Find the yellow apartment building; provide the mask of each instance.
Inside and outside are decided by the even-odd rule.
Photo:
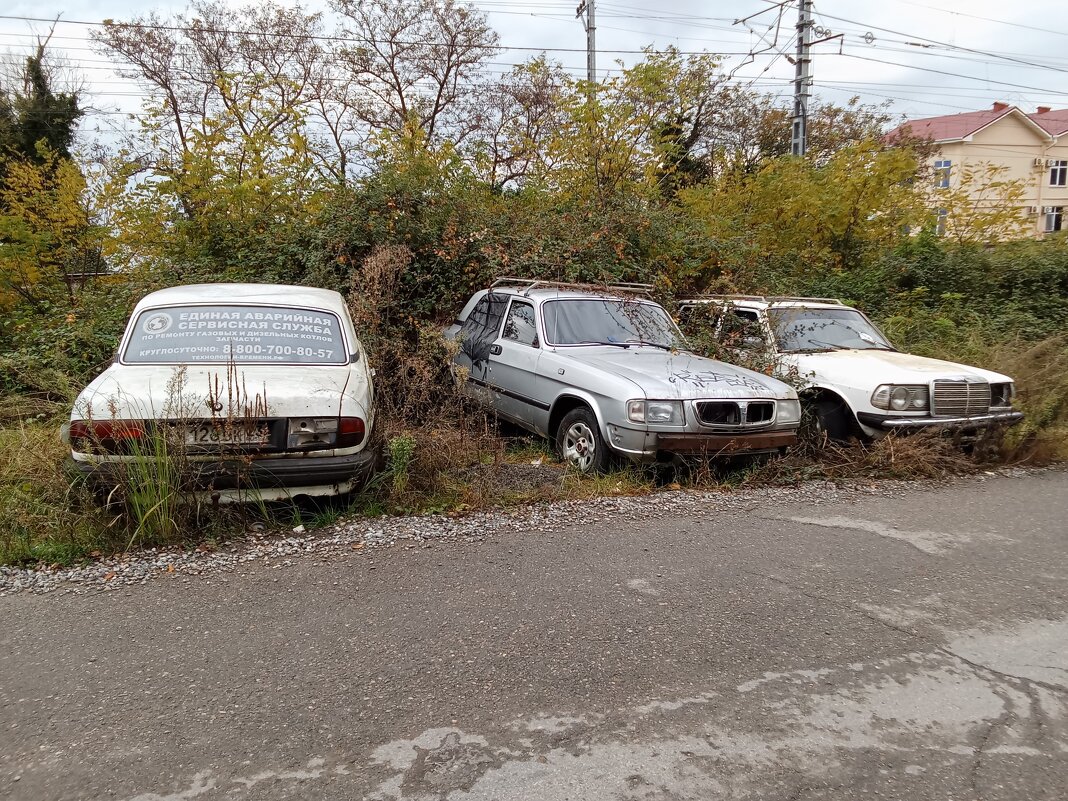
[[[995,101],[991,109],[908,121],[887,135],[890,141],[903,134],[932,141],[937,148],[931,162],[933,179],[932,202],[937,204],[937,191],[942,188],[958,187],[963,169],[988,164],[1005,167],[1004,178],[1023,181],[1025,192],[1020,212],[1029,220],[1028,231],[1037,237],[1066,227],[1065,213],[1068,209],[1068,109],[1057,110],[1040,106],[1035,113],[1029,114],[1012,105]]]

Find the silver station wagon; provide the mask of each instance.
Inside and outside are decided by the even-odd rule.
[[[768,376],[689,353],[674,322],[664,308],[634,292],[639,285],[613,285],[604,290],[583,286],[504,278],[473,296],[444,336],[459,341],[455,370],[463,392],[508,421],[553,440],[562,459],[582,472],[604,472],[616,454],[636,463],[664,462],[683,455],[723,456],[777,452],[795,443],[800,417],[798,395],[789,385]]]

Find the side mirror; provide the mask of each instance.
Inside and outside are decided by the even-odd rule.
[[[765,342],[762,336],[744,336],[741,341],[741,347],[748,349],[759,349],[765,347]]]

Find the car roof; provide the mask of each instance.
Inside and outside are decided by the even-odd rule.
[[[846,304],[823,298],[774,298],[751,296],[743,296],[733,297],[725,296],[723,297],[703,297],[691,298],[680,301],[681,305],[720,303],[755,309],[784,308],[854,309]]]
[[[830,303],[822,301],[810,300],[799,300],[779,301],[774,301],[766,304],[767,308],[813,308],[836,309],[850,309],[854,308],[845,304],[837,303]]]
[[[195,305],[217,304],[222,305],[273,305],[324,309],[339,312],[345,308],[345,301],[338,292],[319,288],[292,285],[245,283],[214,283],[176,286],[152,292],[141,299],[135,307],[135,311],[153,307],[190,304]]]
[[[610,290],[600,290],[594,287],[588,289],[572,287],[563,287],[548,285],[529,288],[503,285],[495,287],[489,291],[499,294],[506,294],[540,300],[553,299],[605,299],[640,302],[655,303],[649,298],[637,293],[622,293]]]

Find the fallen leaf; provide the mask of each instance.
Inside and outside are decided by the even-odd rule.
[[[175,569],[173,564],[169,564],[167,567],[167,571],[168,573],[172,573],[176,570]]]
[[[114,572],[110,572],[104,576],[104,581],[108,581],[112,580],[115,576],[116,575]]]

